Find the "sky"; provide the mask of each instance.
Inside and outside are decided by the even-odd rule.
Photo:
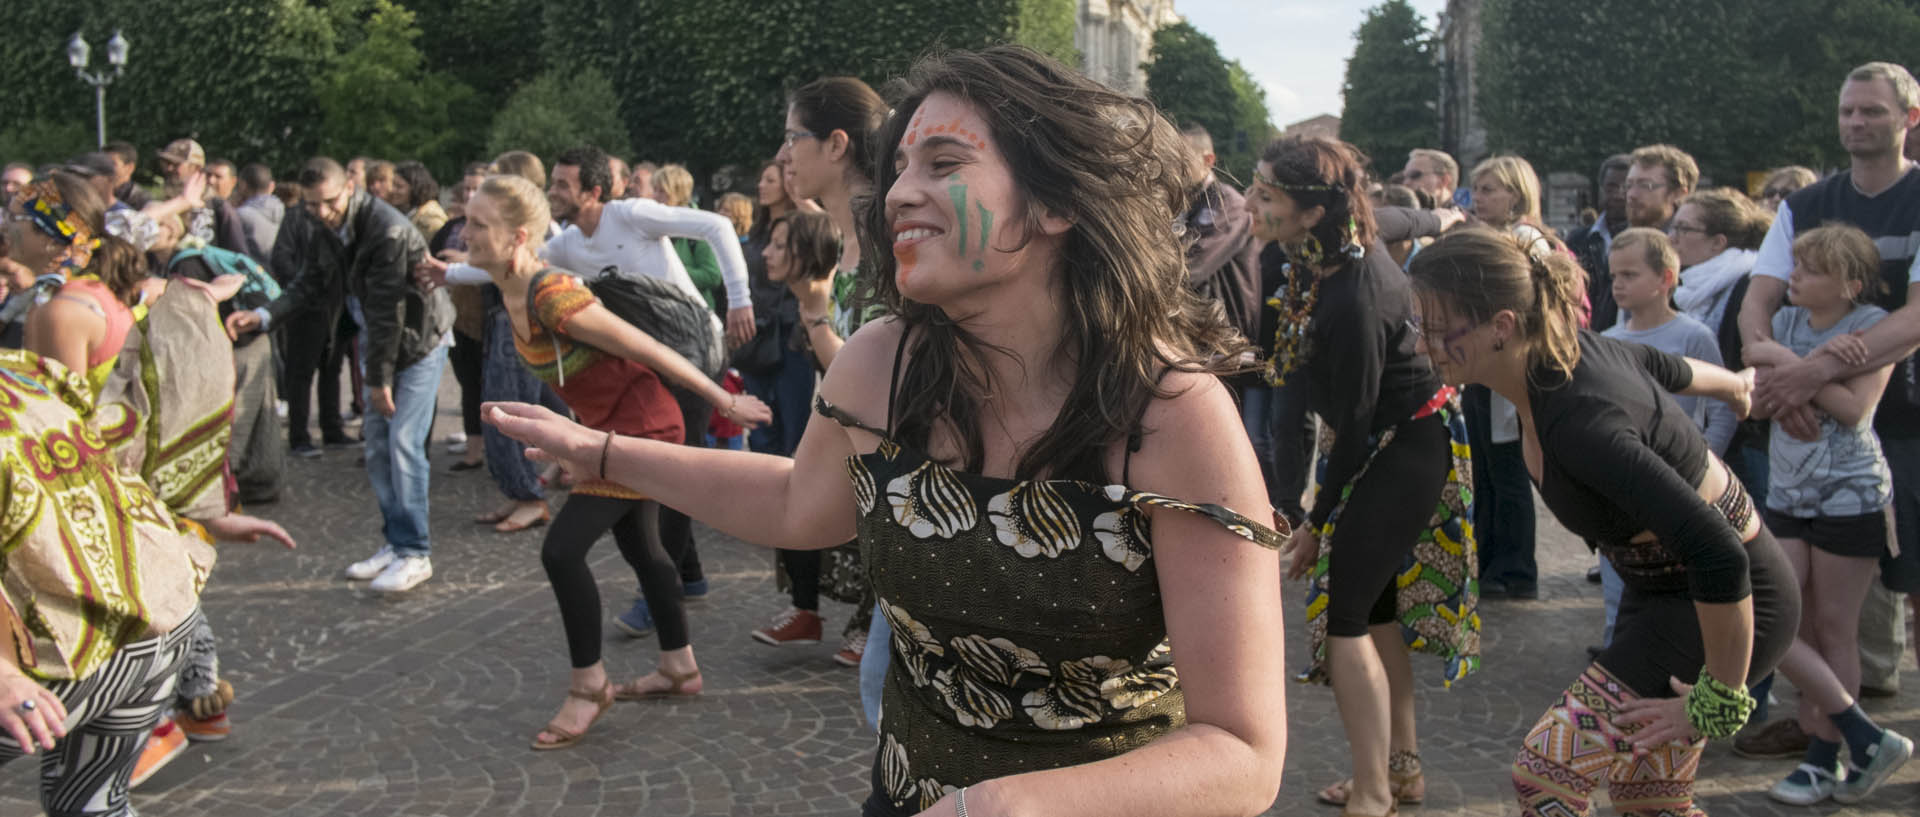
[[[1339,115],[1342,106],[1341,89],[1347,59],[1351,56],[1355,33],[1366,11],[1381,0],[1175,0],[1175,10],[1202,32],[1216,39],[1225,59],[1237,59],[1266,90],[1268,106],[1277,127],[1325,113]],[[1431,30],[1447,0],[1409,0]]]

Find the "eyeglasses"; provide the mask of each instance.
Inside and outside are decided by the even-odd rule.
[[[1781,188],[1768,188],[1762,191],[1762,198],[1773,198],[1780,199],[1788,196],[1795,191]]]
[[[1622,188],[1626,190],[1639,190],[1643,192],[1654,192],[1667,188],[1667,183],[1663,181],[1659,181],[1648,179],[1643,179],[1636,181],[1628,181],[1623,183]]]
[[[1404,173],[1404,179],[1411,181],[1417,181],[1421,179],[1426,175],[1424,171],[1419,169],[1415,169]]]
[[[1480,324],[1475,323],[1448,332],[1441,336],[1438,346],[1442,348],[1449,346],[1462,337],[1478,328]],[[1425,328],[1422,317],[1416,313],[1403,322],[1406,327],[1415,333],[1424,337],[1432,337]],[[1428,341],[1431,347],[1436,345]]]
[[[1694,233],[1702,235],[1708,235],[1709,231],[1703,227],[1681,223],[1676,221],[1669,224],[1667,228],[1667,233],[1672,236],[1677,236],[1683,233]]]
[[[782,144],[787,147],[792,147],[796,141],[805,138],[820,139],[820,136],[809,131],[796,131],[788,130],[783,133]]]

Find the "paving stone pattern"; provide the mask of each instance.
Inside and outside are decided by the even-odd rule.
[[[567,660],[553,598],[538,559],[543,530],[501,536],[469,520],[499,497],[484,471],[447,474],[452,458],[436,443],[433,482],[434,578],[409,594],[387,599],[340,578],[341,568],[377,549],[379,516],[354,451],[329,451],[322,460],[292,460],[285,501],[257,510],[285,525],[301,542],[297,552],[228,544],[203,603],[220,638],[223,672],[238,689],[231,740],[197,745],[133,794],[142,815],[524,815],[544,817],[726,815],[853,815],[866,793],[874,741],[860,714],[853,671],[830,662],[837,643],[774,650],[747,635],[786,603],[774,590],[771,553],[700,527],[696,532],[714,591],[690,608],[694,640],[707,691],[690,702],[618,703],[579,746],[558,752],[530,752],[526,743],[554,712],[565,691]],[[1582,578],[1591,556],[1541,512],[1542,601],[1485,603],[1485,668],[1447,691],[1430,659],[1417,664],[1421,742],[1428,778],[1427,804],[1402,811],[1412,816],[1516,814],[1506,770],[1520,739],[1557,692],[1576,676],[1601,627],[1601,592]],[[1763,792],[1792,762],[1738,760],[1723,743],[1712,747],[1704,764],[1701,803],[1711,815],[1912,815],[1920,813],[1920,762],[1910,766],[1865,805],[1808,809],[1773,804]],[[1269,815],[1336,815],[1312,800],[1312,791],[1345,775],[1346,748],[1330,689],[1288,684],[1290,744],[1282,793]],[[609,621],[633,600],[636,582],[608,539],[591,554]],[[1899,697],[1867,702],[1870,713],[1909,735],[1920,735],[1920,679],[1910,650]],[[0,815],[38,815],[35,763],[19,761],[0,772]],[[651,669],[655,644],[627,639],[608,627],[606,660],[619,678]],[[1299,586],[1291,584],[1287,644],[1290,667],[1303,661]],[[438,435],[458,428],[457,393],[450,375],[444,382]],[[836,634],[849,608],[827,603],[828,634]]]

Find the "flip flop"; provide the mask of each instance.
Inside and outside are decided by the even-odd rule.
[[[502,533],[512,533],[546,525],[551,519],[551,511],[543,510],[540,515],[522,523],[513,523],[510,518],[503,519],[493,526],[496,531]]]

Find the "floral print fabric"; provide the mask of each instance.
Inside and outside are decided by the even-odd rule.
[[[1224,507],[1194,504],[1128,487],[1063,480],[1008,480],[955,471],[882,436],[876,452],[846,460],[859,514],[859,539],[869,581],[892,631],[875,778],[881,794],[902,814],[920,811],[958,787],[1009,774],[1088,762],[1131,750],[1185,723],[1184,703],[1166,630],[1149,534],[1150,512],[1156,508],[1203,515],[1260,546],[1278,549],[1283,535]],[[872,430],[821,399],[816,410],[840,423]]]

